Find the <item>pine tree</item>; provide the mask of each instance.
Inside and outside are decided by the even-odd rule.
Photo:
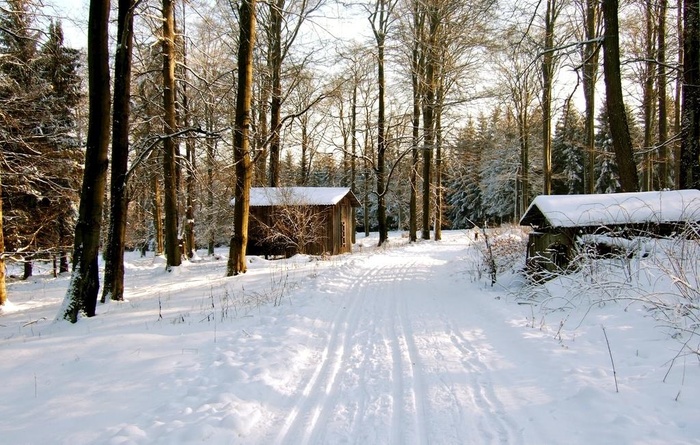
[[[4,240],[8,251],[24,251],[28,265],[35,254],[48,255],[49,251],[60,252],[62,270],[67,270],[66,249],[72,242],[70,228],[75,224],[75,208],[78,198],[76,191],[80,186],[81,152],[77,135],[75,111],[81,101],[79,69],[81,57],[79,51],[65,47],[61,22],[51,22],[45,35],[36,30],[34,4],[25,0],[13,0],[0,13],[0,148],[2,152],[3,188],[3,210],[5,215]],[[31,268],[25,268],[25,275],[31,274]]]
[[[612,139],[609,130],[607,115],[607,109],[603,108],[599,114],[598,120],[599,122],[599,128],[596,134],[596,159],[595,174],[596,178],[595,189],[595,193],[613,193],[621,191],[621,188],[617,171],[614,154],[612,147]]]
[[[552,147],[553,161],[553,194],[579,194],[584,193],[584,171],[583,166],[585,161],[584,154],[584,118],[575,108],[568,108],[557,123]]]
[[[452,229],[470,228],[475,224],[481,224],[483,220],[482,196],[479,186],[481,181],[480,170],[482,145],[479,140],[481,135],[477,134],[474,124],[471,120],[467,127],[460,135],[455,148],[456,153],[455,162],[451,167],[450,175],[451,179],[448,184],[447,202],[449,206],[447,215],[452,223]]]

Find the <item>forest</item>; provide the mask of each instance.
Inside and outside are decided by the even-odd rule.
[[[0,179],[2,190],[0,238],[0,305],[5,301],[5,261],[22,262],[25,277],[31,276],[33,261],[54,261],[56,273],[72,273],[64,310],[66,320],[94,315],[97,299],[123,300],[124,250],[136,250],[165,256],[168,270],[191,258],[196,249],[229,245],[227,276],[245,273],[249,191],[252,186],[342,186],[351,188],[362,204],[355,217],[359,232],[379,232],[379,244],[387,241],[388,230],[404,230],[411,241],[441,237],[441,230],[517,222],[536,195],[700,188],[700,90],[699,1],[603,0],[364,0],[344,3],[327,0],[161,0],[89,1],[84,14],[67,15],[54,5],[33,0],[0,0]],[[68,45],[67,29],[85,30],[85,45]],[[105,263],[102,281],[97,259],[100,254]]]

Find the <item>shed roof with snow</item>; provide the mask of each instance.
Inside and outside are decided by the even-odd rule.
[[[651,223],[660,224],[688,221],[700,221],[700,190],[687,190],[659,191],[626,193],[573,195],[541,195],[535,198],[521,219],[519,224],[539,227],[559,227],[564,228],[602,226],[614,226]]]
[[[250,207],[260,207],[284,205],[332,206],[338,204],[343,198],[348,197],[353,207],[359,207],[360,203],[350,188],[344,187],[254,187],[250,189]]]

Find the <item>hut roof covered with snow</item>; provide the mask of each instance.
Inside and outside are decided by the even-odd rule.
[[[360,206],[359,201],[349,188],[345,187],[254,187],[250,189],[250,207],[260,207],[286,205],[327,206],[332,206],[337,204],[347,196],[350,201],[352,206]]]
[[[521,219],[519,224],[537,227],[569,228],[580,227],[637,225],[642,224],[663,224],[687,221],[700,221],[700,190],[674,190],[672,191],[660,191],[625,193],[573,195],[541,195],[535,198]]]

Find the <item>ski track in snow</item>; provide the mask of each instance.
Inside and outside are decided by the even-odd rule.
[[[385,253],[393,259],[375,264],[370,257],[364,261],[355,261],[353,268],[344,268],[334,279],[339,287],[348,289],[336,313],[318,363],[311,369],[286,416],[280,420],[281,427],[273,442],[280,445],[342,443],[427,444],[500,443],[523,444],[517,423],[508,416],[494,389],[487,365],[481,361],[480,353],[461,332],[464,327],[456,326],[449,313],[452,307],[439,305],[434,297],[443,297],[435,286],[436,275],[443,274],[442,280],[454,279],[436,267],[422,269],[410,249]],[[436,259],[432,264],[444,267],[444,263]],[[460,358],[446,361],[445,355]],[[415,292],[418,286],[425,292]]]

